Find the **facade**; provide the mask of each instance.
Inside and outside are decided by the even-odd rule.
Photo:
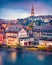
[[[13,33],[10,32],[6,33],[6,44],[10,46],[14,46],[12,45],[17,46],[15,45],[19,44],[19,41],[17,37],[19,35],[17,33]]]
[[[28,46],[30,44],[30,41],[32,42],[33,40],[32,39],[34,39],[34,38],[29,38],[29,35],[28,32],[25,29],[18,27],[17,25],[14,26],[14,25],[9,26],[6,28],[6,44],[9,45],[13,46],[14,45],[20,44],[21,46],[25,46],[25,45]],[[31,39],[31,40],[30,39]],[[27,44],[28,43],[28,44]]]
[[[34,37],[27,37],[23,38],[19,38],[20,42],[20,45],[23,46],[32,46],[34,42]]]
[[[35,37],[35,38],[39,38],[39,39],[43,38],[46,39],[50,39],[51,41],[52,37],[52,25],[48,24],[49,25],[39,26],[35,26],[33,29],[33,33]]]
[[[5,43],[10,46],[17,46],[15,45],[19,44],[18,35],[17,25],[11,24],[10,25],[8,24],[5,31],[6,33],[6,39]]]
[[[18,37],[20,38],[29,37],[29,35],[25,29],[21,29],[18,33]]]
[[[52,41],[46,40],[39,40],[39,45],[43,45],[48,47],[49,46],[51,45],[52,47]]]
[[[24,29],[21,29],[19,32],[19,42],[21,46],[27,46],[32,45],[34,41],[34,37],[30,37],[28,32]]]
[[[18,26],[14,24],[9,24],[11,25],[7,25],[6,30],[6,41],[5,41],[7,45],[12,46],[17,46],[15,45],[19,44],[18,36],[18,32],[19,30]]]
[[[3,35],[4,30],[1,24],[0,27],[0,44],[3,44],[4,42],[4,33]]]
[[[3,44],[4,40],[4,38],[3,34],[0,33],[0,44]]]

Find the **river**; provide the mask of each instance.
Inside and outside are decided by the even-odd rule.
[[[29,51],[25,51],[19,52],[16,50],[12,51],[6,50],[0,50],[0,65],[52,65],[52,53],[49,52],[45,53],[47,52],[43,53],[45,52],[41,52]]]

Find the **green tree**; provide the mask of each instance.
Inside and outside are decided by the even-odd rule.
[[[33,28],[33,22],[31,22],[28,26],[31,28]]]

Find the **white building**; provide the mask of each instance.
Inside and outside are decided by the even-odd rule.
[[[32,45],[32,44],[34,41],[34,37],[29,37],[29,33],[26,33],[28,32],[24,29],[21,29],[19,32],[19,42],[21,45],[22,46],[27,46]]]
[[[47,46],[51,45],[52,47],[52,41],[44,40],[39,40],[39,45],[46,45]]]
[[[32,46],[34,42],[34,37],[24,37],[26,38],[21,38],[19,39],[20,41],[21,46]]]
[[[21,29],[18,33],[18,37],[21,38],[28,37],[29,35],[26,31],[25,29]]]
[[[19,37],[18,35],[19,39],[19,42],[21,46],[28,46],[32,44],[34,40],[34,37],[29,37],[29,35],[25,29],[21,29],[18,33]]]

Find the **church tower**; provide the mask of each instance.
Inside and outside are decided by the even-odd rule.
[[[31,16],[34,16],[34,7],[32,6],[31,12]]]

